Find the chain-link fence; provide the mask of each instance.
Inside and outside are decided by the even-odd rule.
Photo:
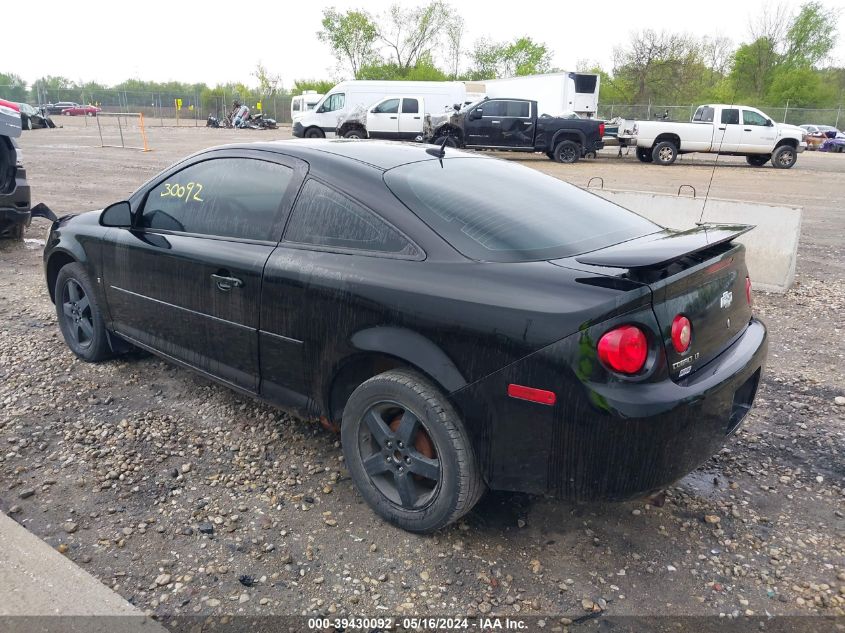
[[[221,116],[229,113],[235,100],[245,104],[254,112],[260,111],[280,123],[291,123],[290,111],[291,97],[287,95],[263,96],[255,91],[246,93],[219,89],[210,89],[191,94],[172,92],[144,92],[116,90],[88,90],[76,89],[65,89],[39,90],[38,99],[28,99],[34,105],[48,105],[63,102],[71,102],[83,105],[96,105],[106,112],[143,112],[147,126],[163,125],[174,125],[177,120],[179,125],[205,125],[205,119],[210,115]],[[12,88],[0,85],[0,99]]]
[[[699,104],[688,105],[620,104],[599,104],[598,117],[607,120],[619,117],[625,119],[648,120],[658,118],[676,122],[690,121]],[[845,108],[841,105],[835,108],[795,108],[786,105],[778,107],[771,107],[765,106],[760,109],[776,121],[796,125],[809,124],[830,125],[840,129],[845,126]]]

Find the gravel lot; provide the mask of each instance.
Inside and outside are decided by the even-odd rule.
[[[338,438],[312,421],[298,420],[149,356],[131,356],[98,365],[81,364],[64,346],[43,280],[40,255],[48,223],[36,219],[22,243],[0,243],[0,508],[142,609],[162,617],[182,614],[543,615],[551,631],[587,615],[845,615],[845,347],[842,315],[845,309],[845,155],[803,154],[792,171],[748,168],[742,159],[720,158],[710,196],[805,206],[796,285],[787,295],[755,294],[755,310],[770,327],[770,358],[756,405],[743,428],[720,453],[657,500],[619,504],[573,505],[521,495],[489,494],[463,522],[432,536],[413,536],[379,521],[354,491],[342,461]],[[194,150],[235,140],[286,138],[290,130],[269,131],[151,128],[149,153],[98,147],[97,125],[73,119],[62,129],[25,132],[21,141],[35,202],[45,202],[59,214],[99,207],[122,198],[163,167]],[[615,149],[570,167],[532,156],[512,158],[579,185],[602,175],[606,187],[673,192],[683,183],[704,191],[712,173],[713,157],[685,157],[670,168],[641,164],[631,156],[618,160]]]

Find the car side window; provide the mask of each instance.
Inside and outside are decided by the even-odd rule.
[[[374,213],[345,195],[311,178],[303,186],[284,236],[284,241],[330,248],[346,249],[411,256],[419,255],[419,249]]]
[[[721,113],[721,124],[739,124],[739,109],[723,109]]]
[[[321,107],[321,112],[331,112],[339,110],[343,108],[345,103],[345,93],[336,93],[331,95],[326,99]]]
[[[745,125],[758,126],[767,126],[768,120],[764,117],[756,112],[747,110],[743,110],[743,120]]]
[[[506,101],[505,104],[505,112],[504,116],[523,118],[530,118],[530,103],[526,101]]]
[[[417,99],[409,98],[404,98],[402,105],[402,113],[419,113],[419,104]]]
[[[163,230],[221,237],[277,242],[282,220],[280,216],[281,203],[293,176],[293,168],[278,164],[252,158],[216,158],[194,164],[171,175],[148,193],[139,221],[139,228]]]
[[[696,111],[693,118],[693,121],[698,122],[703,122],[712,123],[714,118],[714,108],[707,106],[700,106]]]
[[[399,99],[389,99],[377,105],[373,112],[377,113],[384,113],[393,114],[398,113],[399,109]]]
[[[485,117],[497,117],[504,116],[505,109],[503,101],[487,101],[481,106],[482,116]]]

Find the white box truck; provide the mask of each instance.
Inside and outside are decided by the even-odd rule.
[[[353,80],[339,83],[326,94],[317,104],[314,110],[306,112],[294,122],[292,132],[295,137],[315,138],[334,137],[339,124],[348,118],[351,114],[364,109],[387,97],[401,98],[407,96],[424,100],[426,111],[419,114],[439,113],[458,104],[464,104],[467,92],[464,82],[390,81]]]
[[[571,72],[559,72],[502,79],[489,80],[483,81],[484,90],[489,98],[514,98],[538,101],[538,113],[557,117],[573,112],[581,116],[594,117],[597,110],[599,96],[600,78],[598,74]]]

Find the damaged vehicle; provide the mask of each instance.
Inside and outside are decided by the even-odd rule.
[[[13,131],[8,129],[4,130],[1,120],[6,116],[2,100],[0,100],[0,238],[15,239],[22,239],[26,228],[30,223],[31,190],[26,178],[22,155],[14,138],[5,134]],[[16,131],[20,134],[20,126]],[[21,119],[17,120],[19,127]]]
[[[604,123],[599,120],[539,115],[537,101],[518,99],[485,99],[460,109],[438,116],[432,115],[426,116],[423,140],[434,144],[463,148],[545,153],[550,159],[565,163],[573,163],[583,157],[595,157],[596,152],[604,147],[603,139],[605,132]]]
[[[45,110],[37,108],[25,103],[18,103],[20,109],[21,123],[23,129],[30,130],[38,128],[55,128],[56,126]]]
[[[753,227],[705,224],[686,231],[672,231],[588,192],[523,165],[478,154],[411,143],[317,140],[239,144],[204,150],[159,173],[126,199],[99,210],[59,219],[45,208],[36,213],[54,219],[44,252],[46,282],[66,344],[82,361],[101,362],[136,345],[236,390],[339,427],[345,466],[365,501],[383,518],[414,533],[437,530],[469,512],[487,488],[550,495],[569,500],[621,500],[643,496],[675,482],[720,450],[751,409],[767,352],[766,328],[752,314],[751,287],[740,236]]]

